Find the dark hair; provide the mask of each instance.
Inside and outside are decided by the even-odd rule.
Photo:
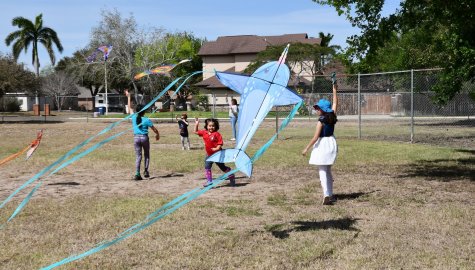
[[[209,122],[213,122],[215,126],[215,131],[218,131],[219,129],[219,123],[217,119],[211,118],[209,118],[205,120],[205,125],[204,127],[207,131],[207,126]]]
[[[237,105],[237,100],[234,98],[232,99],[231,100],[232,105]]]
[[[337,117],[335,113],[333,112],[328,113],[324,112],[323,113],[323,114],[326,119],[328,124],[335,124],[337,121]]]
[[[135,109],[138,114],[137,113],[136,124],[139,125],[140,125],[142,121],[142,116],[144,116],[145,112],[145,110],[142,111],[143,107],[142,105],[136,105],[136,108]]]

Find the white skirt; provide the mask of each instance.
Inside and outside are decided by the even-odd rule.
[[[309,161],[309,164],[316,165],[333,165],[336,159],[338,150],[338,146],[336,140],[334,136],[328,137],[320,137],[314,145]]]

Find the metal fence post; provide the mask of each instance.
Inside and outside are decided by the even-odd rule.
[[[361,90],[360,73],[358,73],[358,94],[357,98],[358,104],[358,138],[361,139]]]
[[[216,111],[216,97],[214,92],[212,95],[213,103],[212,118],[217,118],[215,117]]]
[[[411,107],[411,125],[410,123],[411,129],[410,140],[412,144],[414,141],[414,71],[415,70],[411,69]]]
[[[279,108],[278,106],[274,107],[276,108],[276,116],[275,121],[276,119],[275,131],[277,136],[276,137],[278,140],[278,131],[279,127],[278,129],[279,123],[278,124],[279,120]]]

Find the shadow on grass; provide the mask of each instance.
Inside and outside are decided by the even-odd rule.
[[[289,238],[291,232],[301,232],[317,230],[322,230],[333,229],[353,231],[360,231],[353,226],[358,219],[348,218],[342,218],[340,219],[321,221],[295,221],[290,223],[291,228],[282,230],[279,229],[286,224],[276,225],[271,228],[267,230],[275,237],[281,239]]]
[[[235,188],[245,186],[249,184],[250,183],[236,183],[235,186],[230,186],[232,185],[228,182],[223,182],[225,183],[224,185],[220,185],[213,188],[213,189],[226,188]]]
[[[339,194],[333,194],[334,197],[338,200],[349,200],[356,199],[362,196],[375,192],[376,191],[373,191],[369,192],[357,192],[353,193]]]
[[[161,176],[153,177],[154,178],[163,178],[178,177],[182,177],[185,175],[181,173],[172,173],[174,172]],[[151,177],[150,179],[152,179]]]
[[[80,183],[72,181],[70,182],[64,182],[50,183],[46,185],[50,185],[53,186],[58,185],[62,185],[75,186],[80,185]]]
[[[463,119],[465,120],[451,121],[449,120],[441,122],[425,123],[416,123],[417,126],[431,126],[442,127],[444,124],[446,129],[450,129],[450,127],[455,126],[453,127],[460,126],[464,127],[466,126],[471,127],[475,127],[475,119]]]
[[[474,156],[472,157],[461,159],[457,159],[455,165],[449,164],[454,162],[454,160],[440,159],[425,161],[421,161],[415,164],[405,167],[400,171],[404,172],[397,177],[400,178],[425,177],[426,180],[446,182],[462,180],[468,180],[473,182],[475,181],[475,151],[471,150],[458,150],[460,151],[474,154]]]

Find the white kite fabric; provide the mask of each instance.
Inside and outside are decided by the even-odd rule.
[[[75,261],[98,252],[108,247],[120,242],[150,226],[159,220],[175,211],[199,196],[226,180],[228,176],[237,172],[237,171],[248,172],[250,167],[252,173],[252,164],[261,157],[277,137],[280,132],[284,129],[293,118],[300,107],[303,103],[303,100],[292,92],[286,93],[288,89],[284,86],[288,82],[280,78],[286,75],[288,81],[288,74],[279,72],[281,67],[288,72],[288,68],[283,63],[288,49],[288,45],[281,58],[283,60],[269,63],[277,63],[277,67],[270,65],[265,65],[257,70],[253,75],[259,72],[275,72],[274,76],[267,81],[270,84],[263,84],[263,87],[268,87],[266,92],[270,92],[269,97],[272,101],[274,105],[279,103],[279,96],[287,96],[289,99],[284,100],[283,104],[296,104],[292,110],[282,123],[278,131],[261,147],[256,151],[251,159],[244,152],[252,136],[259,125],[248,127],[248,133],[249,139],[238,140],[237,145],[241,145],[241,149],[228,149],[222,151],[235,150],[241,152],[248,158],[236,163],[236,168],[215,179],[212,184],[206,187],[193,189],[167,203],[149,215],[142,221],[118,234],[114,239],[101,242],[94,247],[78,255],[73,255],[41,269],[52,269],[70,262]],[[0,209],[16,194],[21,190],[38,179],[38,178],[58,164],[59,166],[48,175],[49,176],[72,163],[76,160],[88,154],[108,142],[125,133],[126,131],[121,132],[110,137],[92,146],[84,151],[61,164],[61,162],[67,158],[98,135],[103,134],[131,116],[112,124],[98,134],[88,139],[71,150],[62,157],[29,180],[10,196],[0,205]],[[258,117],[265,113],[267,109],[269,101],[260,94],[256,95],[249,93],[249,90],[262,92],[262,88],[254,88],[246,90],[246,95],[253,97],[261,96],[261,103],[259,106],[263,108],[263,111],[250,111]],[[42,180],[37,185],[24,200],[8,220],[9,222],[23,207],[36,190],[41,186]],[[178,78],[165,88],[155,99],[145,106],[143,110],[147,109],[151,105],[182,78]],[[244,82],[244,75],[234,77],[238,80],[233,82],[238,85],[245,85],[249,83],[248,81]],[[175,95],[190,77],[202,72],[202,71],[193,73],[185,79],[175,92]],[[246,103],[241,100],[241,104],[242,108],[249,108],[242,104]],[[251,77],[254,79],[264,80],[258,76]],[[243,127],[248,123],[242,122]],[[257,123],[256,118],[251,121]],[[279,91],[281,94],[274,94]],[[293,103],[288,103],[291,99]],[[238,155],[233,155],[234,159]],[[229,79],[230,82],[234,80]]]

